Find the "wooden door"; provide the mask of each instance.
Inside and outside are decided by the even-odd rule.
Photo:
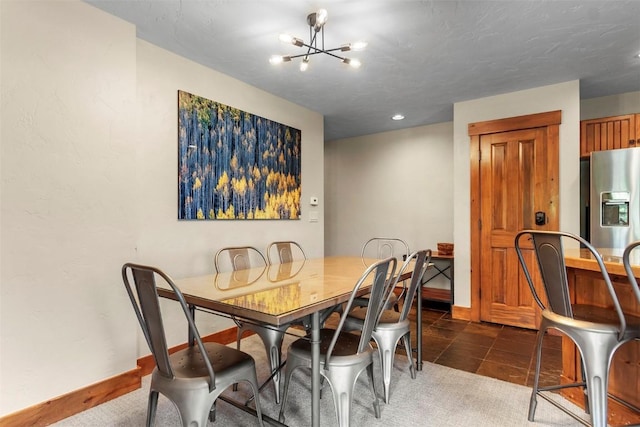
[[[478,149],[477,175],[472,171],[472,189],[477,187],[479,198],[472,197],[472,227],[476,225],[472,231],[472,306],[474,305],[474,288],[478,290],[476,304],[479,308],[479,320],[527,328],[536,328],[539,321],[539,312],[520,267],[514,247],[514,236],[522,229],[558,230],[558,174],[559,168],[558,125],[532,127],[538,123],[539,115],[504,120],[509,124],[505,131],[485,132],[472,138],[472,147],[476,142]],[[544,220],[536,222],[536,212],[544,212]],[[532,251],[525,254],[528,260],[533,261]],[[552,116],[559,122],[560,112]],[[528,125],[526,117],[532,117]],[[538,287],[540,279],[535,277]]]
[[[640,136],[636,134],[636,129],[639,124],[637,114],[626,115],[586,120],[581,121],[581,133],[580,154],[581,158],[589,158],[590,152],[595,151],[608,150],[634,147],[640,144],[637,140]]]

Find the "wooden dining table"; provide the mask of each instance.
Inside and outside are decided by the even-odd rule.
[[[281,326],[306,317],[311,317],[311,328],[310,341],[312,349],[312,408],[311,415],[313,427],[320,426],[320,312],[348,301],[355,285],[362,275],[368,265],[377,260],[345,256],[335,256],[294,262],[181,279],[175,281],[190,306],[230,316],[234,316],[263,325]],[[171,290],[159,288],[159,295],[168,298],[176,298]],[[360,294],[366,294],[371,284],[361,287]]]

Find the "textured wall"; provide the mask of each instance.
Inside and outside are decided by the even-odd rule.
[[[132,176],[135,172],[135,156],[130,155],[131,136],[135,128],[135,33],[132,26],[81,3],[2,1],[2,135],[1,142],[2,177],[0,191],[2,204],[0,350],[0,414],[8,413],[130,369],[135,365],[136,339],[118,275],[122,261],[134,256],[135,238]]]
[[[4,1],[0,2],[2,68],[1,155],[0,386],[0,416],[80,388],[133,368],[138,355],[148,354],[121,283],[120,268],[125,260],[156,264],[175,277],[212,272],[213,252],[223,245],[250,244],[263,248],[274,239],[298,239],[310,256],[322,256],[324,248],[323,191],[323,123],[322,116],[136,39],[136,28],[81,1]],[[273,221],[177,222],[177,89],[183,89],[302,130],[302,169],[303,219],[298,221]],[[198,320],[204,334],[227,326],[228,322],[212,316],[199,315]],[[309,196],[319,196],[318,222],[309,223]],[[185,342],[184,326],[177,323],[170,332],[170,343]]]
[[[364,242],[372,237],[397,237],[406,240],[412,250],[427,248],[436,249],[437,242],[451,242],[453,235],[452,122],[438,124],[327,142],[325,150],[325,190],[327,201],[325,235],[325,250],[328,255],[348,254],[359,255]],[[430,285],[449,286],[441,276]]]
[[[476,122],[558,110],[562,110],[562,123],[559,130],[560,146],[560,173],[559,177],[560,193],[560,228],[566,231],[579,233],[579,111],[579,81],[572,81],[563,83],[464,102],[454,104],[454,168],[453,172],[454,188],[454,239],[456,250],[455,268],[456,274],[456,305],[470,307],[470,180],[468,124]]]

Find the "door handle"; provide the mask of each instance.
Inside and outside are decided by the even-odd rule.
[[[537,211],[539,212],[535,212],[535,224],[539,226],[545,225],[546,223],[546,213],[542,211]]]

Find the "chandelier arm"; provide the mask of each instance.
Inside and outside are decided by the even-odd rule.
[[[337,47],[335,48],[324,50],[322,50],[322,52],[327,53],[337,51],[341,51],[344,49],[341,47]]]
[[[344,60],[345,58],[334,54],[327,51],[317,50],[312,52],[299,54],[297,55],[288,55],[289,59],[294,59],[307,56],[311,56],[324,53],[328,55],[339,59]]]
[[[302,45],[302,47],[304,47],[308,48],[307,53],[310,54],[320,53],[325,52],[325,51],[314,46],[307,44],[303,42]],[[312,49],[315,52],[311,53]]]
[[[320,52],[316,52],[319,53],[324,53],[335,58],[339,59],[343,61],[345,60],[345,57],[340,56],[333,53],[331,51],[335,50],[333,49],[324,51]]]
[[[311,51],[312,49],[316,51],[318,50],[316,46],[317,46],[317,32],[311,32],[311,26],[310,29],[310,40],[308,45],[306,46],[308,47],[307,56]]]
[[[316,51],[313,53],[325,53],[337,51],[342,51],[343,47],[342,46],[329,49],[322,49],[315,47],[317,46],[312,45],[302,42],[301,47],[304,47],[308,48],[308,53],[312,50]]]

